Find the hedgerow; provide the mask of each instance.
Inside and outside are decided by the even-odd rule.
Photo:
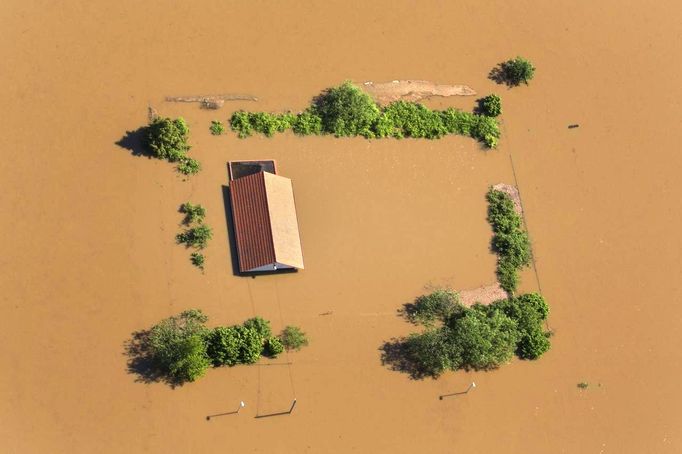
[[[492,248],[498,255],[497,271],[498,279],[502,288],[512,294],[516,290],[518,283],[518,270],[530,264],[532,257],[530,241],[527,232],[522,229],[522,220],[519,214],[515,211],[513,201],[508,194],[491,188],[486,195],[489,204],[488,211],[488,220],[493,230]]]
[[[367,138],[418,138],[437,139],[449,134],[465,135],[477,139],[490,148],[496,147],[500,135],[499,126],[495,118],[450,108],[443,111],[432,110],[419,103],[404,101],[396,101],[382,108],[367,94],[347,80],[342,85],[328,89],[314,99],[311,105],[304,111],[296,115],[288,113],[276,114],[240,111],[233,113],[230,122],[231,128],[242,138],[249,137],[255,132],[270,136],[277,132],[283,132],[290,127],[297,136],[329,134],[339,137],[361,136]]]
[[[284,336],[288,332],[303,333],[296,327],[287,327],[278,337],[272,336],[269,322],[259,317],[252,318],[240,325],[220,326],[211,329],[204,326],[208,319],[199,309],[191,309],[163,320],[141,335],[137,333],[136,340],[127,353],[134,357],[131,361],[150,365],[154,370],[146,372],[149,376],[163,379],[171,384],[176,385],[193,381],[202,376],[209,367],[233,366],[239,364],[252,364],[258,361],[261,356],[276,357],[285,350]],[[305,344],[298,341],[297,348]]]

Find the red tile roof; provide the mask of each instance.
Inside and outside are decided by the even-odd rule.
[[[291,180],[271,173],[261,172],[232,180],[230,187],[230,194],[240,272],[247,272],[264,266],[275,265],[303,269],[303,261]]]

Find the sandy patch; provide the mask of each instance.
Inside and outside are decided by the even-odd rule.
[[[417,101],[435,96],[445,97],[454,96],[471,96],[476,95],[476,91],[466,85],[457,85],[437,84],[433,82],[421,80],[395,80],[390,82],[376,83],[371,81],[363,83],[362,88],[380,104],[384,105],[398,100],[413,101]]]

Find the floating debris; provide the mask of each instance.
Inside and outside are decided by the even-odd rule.
[[[579,126],[579,124],[572,124],[567,127],[570,129],[578,128]]]
[[[188,96],[166,97],[164,101],[171,102],[181,102],[190,103],[195,102],[199,103],[201,108],[214,110],[219,109],[224,105],[225,101],[256,101],[259,99],[254,96],[246,94],[224,94],[222,95],[210,95]]]
[[[378,83],[370,81],[363,84],[362,88],[380,104],[387,104],[398,100],[413,101],[417,101],[435,96],[445,97],[454,96],[471,96],[476,95],[475,91],[467,85],[457,85],[437,84],[433,82],[422,80],[395,80],[390,82]]]

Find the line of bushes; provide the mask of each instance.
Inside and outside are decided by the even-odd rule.
[[[184,244],[187,248],[191,247],[202,250],[206,247],[208,242],[212,237],[212,230],[208,225],[204,224],[204,220],[206,213],[205,209],[201,204],[194,205],[188,201],[180,206],[179,211],[185,215],[182,223],[190,227],[181,232],[176,235],[176,242],[179,244]],[[200,252],[196,251],[191,254],[190,259],[191,263],[203,271],[205,263],[205,256]]]
[[[550,348],[550,333],[543,330],[543,322],[548,316],[549,308],[543,297],[536,293],[528,294],[497,301],[487,306],[477,304],[469,308],[462,305],[456,292],[448,290],[442,290],[420,297],[408,309],[408,314],[413,321],[427,326],[425,330],[384,346],[383,361],[394,365],[416,377],[429,376],[437,377],[447,370],[487,370],[496,368],[510,360],[515,354],[522,359],[537,359]],[[434,320],[439,323],[434,327]]]
[[[154,369],[155,375],[174,385],[191,382],[204,375],[209,367],[233,366],[239,364],[252,364],[258,361],[261,356],[275,358],[286,349],[297,349],[308,343],[304,333],[296,327],[288,327],[278,336],[273,335],[269,321],[259,317],[252,318],[239,325],[207,328],[205,324],[209,318],[199,309],[191,309],[161,321],[146,332],[142,342],[138,342],[134,350],[135,354],[144,356]],[[293,344],[290,335],[292,331],[298,334]]]
[[[329,134],[339,137],[360,136],[367,138],[418,138],[437,139],[449,134],[469,136],[482,142],[491,149],[497,145],[500,135],[499,124],[494,117],[466,112],[452,108],[441,111],[431,110],[419,103],[403,101],[396,101],[382,108],[367,94],[347,80],[342,85],[328,89],[314,99],[309,108],[298,114],[286,113],[278,114],[240,111],[233,113],[230,122],[231,128],[242,138],[248,137],[255,133],[260,133],[270,137],[277,132],[283,132],[290,129],[299,136]]]
[[[196,160],[186,155],[191,147],[188,142],[189,132],[189,127],[184,119],[180,117],[175,119],[164,117],[154,117],[145,129],[145,144],[153,156],[159,159],[164,159],[170,162],[177,163],[177,170],[186,175],[190,175],[198,173],[201,169],[200,163]]]
[[[493,230],[492,249],[498,254],[497,271],[498,279],[502,288],[511,294],[515,292],[519,282],[518,271],[522,268],[530,264],[532,257],[530,240],[526,231],[522,229],[522,218],[515,210],[514,203],[509,195],[503,192],[490,188],[486,196],[488,203],[488,220]]]

